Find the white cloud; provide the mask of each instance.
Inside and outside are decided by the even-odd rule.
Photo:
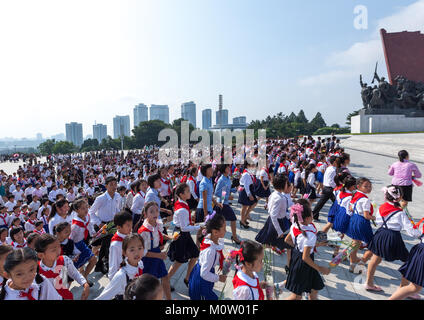
[[[299,85],[303,86],[307,86],[323,84],[332,84],[358,75],[362,73],[370,73],[370,66],[374,66],[375,62],[378,61],[380,66],[384,66],[384,55],[380,35],[380,29],[383,28],[388,32],[415,31],[424,31],[424,0],[420,0],[410,5],[402,8],[396,13],[377,21],[377,27],[373,32],[368,41],[354,43],[351,47],[346,50],[332,53],[326,60],[325,64],[329,70],[317,75],[310,76],[299,81]],[[379,71],[381,74],[384,69],[380,67]]]

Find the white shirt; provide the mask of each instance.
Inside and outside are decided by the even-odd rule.
[[[35,230],[35,222],[38,220],[31,221],[33,220],[29,219],[25,222],[24,227],[25,225],[25,231],[31,231]]]
[[[108,278],[111,280],[115,274],[119,269],[120,265],[122,261],[122,241],[111,241],[109,251],[109,267]],[[125,239],[126,235],[119,232],[116,232],[117,235],[122,238]]]
[[[300,252],[303,252],[305,247],[307,247],[314,248],[316,243],[317,238],[316,235],[317,231],[316,227],[312,224],[307,225],[307,226],[300,224],[301,230],[305,230],[306,237],[302,234],[298,235],[296,240],[297,244],[297,247]],[[299,229],[295,223],[291,225],[290,232],[293,242],[294,244],[295,242],[295,238],[293,228]],[[312,249],[311,252],[312,254]]]
[[[189,218],[190,212],[185,208],[180,208],[174,212],[173,219],[175,226],[180,227],[182,232],[193,232],[191,231],[197,232],[200,228],[200,226],[191,226],[189,222]],[[178,200],[182,203],[187,204],[184,200]]]
[[[48,197],[51,202],[55,202],[56,200],[57,190],[51,190],[48,195]]]
[[[62,300],[62,298],[52,284],[44,276],[40,275],[44,281],[39,285],[36,283],[35,278],[31,286],[27,290],[23,290],[27,293],[30,288],[33,288],[32,295],[36,300]],[[6,291],[6,295],[4,300],[28,300],[28,297],[20,297],[20,290],[13,289],[9,286],[11,281],[10,278],[6,283],[5,289]],[[38,295],[40,291],[40,296]]]
[[[389,230],[400,231],[405,230],[409,236],[417,238],[421,235],[421,231],[419,229],[414,229],[412,224],[408,218],[405,212],[400,208],[398,209],[402,212],[397,212],[396,214],[392,213],[383,218],[387,221],[386,224]],[[378,227],[384,226],[382,217],[379,211],[376,215],[376,223]],[[388,220],[391,215],[394,216]],[[388,202],[393,205],[395,204]]]
[[[233,290],[233,299],[236,300],[259,300],[259,294],[258,289],[254,288],[252,288],[246,285],[241,285],[243,286],[239,286]],[[258,282],[257,283],[258,276],[255,271],[253,273],[255,277],[256,278],[252,278],[246,274],[241,270],[240,269],[237,273],[238,278],[253,287],[256,287]],[[253,291],[253,295],[252,297],[252,293]]]
[[[64,266],[66,267],[65,272],[67,274],[82,286],[83,285],[87,282],[87,281],[76,268],[73,262],[70,257],[63,255],[64,261]],[[61,277],[63,282],[65,277],[62,278],[61,270],[60,269],[56,267],[57,262],[56,260],[51,268],[46,266],[41,260],[40,263],[40,268],[44,270],[45,271],[51,271],[57,273],[59,272],[60,276],[56,278],[48,278],[48,282],[49,280],[54,287],[55,283],[56,282],[60,280]],[[65,279],[65,282],[67,282],[67,279]]]
[[[159,237],[158,230],[163,233],[163,224],[158,221],[156,226],[154,227],[149,224],[147,220],[143,221],[143,225],[151,231],[153,235],[153,247],[155,248],[159,247],[160,243],[160,239]],[[151,241],[150,232],[143,232],[140,234],[143,239],[144,243],[145,251],[146,252],[152,249],[151,246]]]
[[[71,239],[76,243],[80,242],[80,241],[84,240],[85,230],[86,229],[82,227],[72,223],[71,226],[71,230],[70,239]],[[89,221],[89,217],[88,215],[84,218],[86,219],[81,219],[77,214],[76,212],[73,212],[73,220],[79,221],[85,225]],[[87,227],[90,236],[95,235],[95,231],[91,222],[90,221]]]
[[[42,211],[46,208],[44,205],[42,206],[38,209],[37,219],[41,219],[42,215]],[[51,206],[49,205],[47,205],[47,207],[49,210],[50,213],[51,211]]]
[[[132,202],[131,210],[133,214],[141,214],[144,207],[145,199],[146,194],[142,191],[140,191],[133,197]]]
[[[323,182],[324,187],[330,187],[335,188],[336,186],[336,182],[335,184],[334,179],[336,175],[336,167],[332,166],[329,166],[325,171],[324,175]]]
[[[95,300],[112,300],[116,295],[124,295],[127,284],[127,275],[130,280],[133,280],[138,273],[139,273],[139,269],[143,269],[144,268],[142,260],[139,260],[138,267],[134,267],[128,264],[126,257],[126,265],[118,270],[115,274],[112,279],[102,292]]]
[[[21,190],[17,191],[19,190],[15,190],[11,193],[15,196],[15,201],[17,201],[22,200],[22,196],[24,192],[22,189]]]
[[[195,192],[195,182],[192,180],[187,179],[187,184],[189,185],[191,196],[192,194],[193,199],[196,199],[197,201],[198,197],[197,194]]]
[[[40,207],[40,203],[39,201],[35,202],[33,201],[28,205],[30,206],[28,206],[31,212],[35,211],[38,212],[38,210]]]
[[[71,215],[66,215],[65,219],[64,217],[63,219],[57,212],[54,217],[50,219],[49,224],[49,233],[52,234],[53,234],[53,230],[56,225],[62,222],[67,222],[70,224],[72,223],[72,219]]]
[[[366,197],[364,197],[357,200],[356,205],[356,210],[354,210],[355,208],[355,204],[351,204],[350,209],[351,207],[352,214],[356,213],[362,216],[364,216],[364,212],[366,211],[371,212],[371,201]],[[362,192],[358,190],[357,192],[362,193]]]
[[[206,244],[210,244],[210,247],[200,251],[199,260],[198,262],[201,268],[200,272],[200,276],[205,280],[211,282],[219,282],[219,275],[210,272],[211,268],[219,264],[219,260],[220,254],[219,256],[218,250],[222,250],[225,246],[221,238],[219,241],[219,245],[215,244],[210,238],[210,233],[205,237],[204,242]]]
[[[240,179],[240,186],[241,184],[244,188],[248,197],[249,196],[251,195],[250,189],[250,185],[254,184],[253,183],[253,180],[251,175],[249,173],[245,172],[246,173],[243,173]]]
[[[89,209],[90,219],[92,219],[93,224],[99,225],[102,221],[105,222],[109,222],[113,220],[115,214],[119,212],[119,202],[121,197],[117,192],[112,199],[107,191],[95,199],[91,208]]]
[[[268,211],[270,215],[270,218],[274,227],[277,232],[279,238],[283,233],[284,233],[280,226],[278,220],[285,218],[289,219],[290,217],[288,210],[289,204],[287,196],[275,190],[269,197],[268,206]]]
[[[14,205],[15,207],[16,205],[16,201],[13,202],[7,201],[4,206],[6,207],[8,212],[13,212]]]

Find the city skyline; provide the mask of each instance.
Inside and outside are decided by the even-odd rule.
[[[235,0],[230,2],[222,0],[197,2],[188,0],[139,1],[125,0],[114,2],[93,0],[88,3],[77,0],[69,4],[49,0],[38,2],[23,0],[19,2],[1,2],[0,9],[5,14],[0,24],[4,31],[3,46],[8,49],[0,51],[0,82],[3,88],[0,103],[11,119],[0,128],[0,137],[11,136],[15,138],[31,137],[41,130],[45,138],[63,131],[63,124],[73,121],[83,123],[83,132],[90,132],[94,121],[105,124],[111,129],[113,116],[118,113],[132,114],[132,107],[141,101],[169,105],[169,119],[179,118],[181,102],[194,100],[201,110],[208,107],[216,110],[216,93],[222,93],[231,109],[231,116],[249,115],[248,121],[264,119],[280,112],[287,114],[303,109],[309,120],[319,111],[329,124],[337,123],[343,126],[347,114],[361,107],[359,73],[371,80],[376,60],[379,62],[379,75],[387,77],[383,51],[378,30],[384,27],[388,32],[409,31],[424,31],[424,0],[403,0],[401,7],[396,0],[386,0],[384,7],[372,0],[365,0],[360,3],[368,9],[368,29],[360,30],[354,28],[354,8],[359,4],[356,0],[294,3],[278,0],[270,0],[266,4],[251,0]],[[201,122],[200,110],[196,118],[197,124]]]

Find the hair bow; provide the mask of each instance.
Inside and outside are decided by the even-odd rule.
[[[240,259],[238,260],[241,262],[245,261],[244,260],[243,252],[243,248],[238,249],[240,250],[234,251],[230,254],[234,257],[237,256],[239,256]]]
[[[297,221],[300,223],[304,222],[303,221],[302,214],[303,210],[303,206],[301,204],[297,203],[290,208],[290,218],[293,223],[294,221],[294,216],[297,216]]]
[[[212,214],[208,214],[206,218],[205,223],[209,220],[210,220],[215,216],[216,212],[217,211],[213,211],[213,213]]]
[[[399,191],[393,186],[389,186],[391,187],[386,187],[382,188],[382,191],[386,194],[388,194],[394,198],[394,200],[396,200],[400,199],[401,196]]]

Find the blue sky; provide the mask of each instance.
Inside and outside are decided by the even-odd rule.
[[[137,103],[170,105],[170,120],[180,117],[180,107],[182,102],[195,101],[197,105],[197,124],[201,127],[201,110],[207,108],[217,109],[219,93],[224,95],[224,106],[230,110],[230,118],[245,115],[249,121],[282,112],[286,114],[303,108],[308,118],[312,118],[319,110],[327,122],[344,124],[346,115],[361,106],[359,74],[363,72],[366,82],[371,80],[375,61],[379,60],[379,74],[386,74],[383,51],[377,30],[384,26],[389,32],[424,30],[424,0],[388,1],[354,0],[295,1],[273,0],[94,0],[86,1],[28,0],[17,2],[1,2],[0,7],[0,37],[4,51],[0,53],[0,84],[3,88],[0,103],[8,116],[17,121],[9,121],[0,127],[0,136],[31,137],[40,132],[47,136],[65,131],[65,122],[77,121],[83,123],[84,135],[91,134],[94,121],[108,125],[108,133],[112,135],[112,117],[129,114],[133,125],[133,106]],[[368,30],[354,29],[354,7],[363,4],[368,8]]]

